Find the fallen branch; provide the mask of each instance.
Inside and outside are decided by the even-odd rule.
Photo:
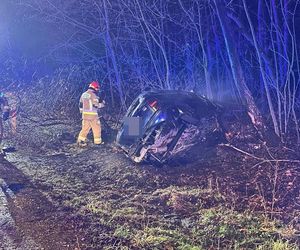
[[[256,156],[250,153],[236,147],[230,144],[220,144],[220,146],[228,147],[232,149],[250,157],[261,161],[260,164],[274,162],[283,162],[296,163],[300,163],[300,160],[296,160],[280,159],[267,159],[259,157]],[[255,166],[258,165],[257,163]]]
[[[234,146],[230,144],[220,144],[220,146],[228,147],[237,151],[241,153],[251,157],[255,159],[262,160],[266,160],[263,158],[261,158],[251,154],[245,151]]]

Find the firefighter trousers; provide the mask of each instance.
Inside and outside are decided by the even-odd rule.
[[[102,143],[101,134],[101,124],[99,119],[95,119],[93,120],[82,120],[82,128],[79,134],[78,138],[78,142],[82,141],[85,142],[87,138],[87,136],[90,130],[92,129],[94,140],[94,144],[100,144]]]

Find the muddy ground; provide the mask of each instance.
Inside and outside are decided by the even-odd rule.
[[[7,146],[16,146],[16,152],[7,153],[0,163],[0,180],[1,186],[0,203],[0,248],[5,249],[231,249],[273,249],[267,247],[277,244],[284,247],[278,249],[295,249],[299,242],[300,228],[300,157],[297,149],[285,147],[272,147],[250,136],[246,127],[228,135],[229,140],[227,144],[205,149],[199,148],[199,158],[196,162],[186,157],[191,161],[175,162],[159,167],[149,164],[136,165],[114,146],[113,140],[114,134],[105,133],[106,145],[96,147],[90,144],[88,148],[81,149],[76,146],[74,139],[80,127],[69,122],[53,121],[35,125],[30,121],[24,120],[21,128],[23,132],[17,142],[8,137],[3,144]]]

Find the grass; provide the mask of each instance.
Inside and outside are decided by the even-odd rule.
[[[257,250],[298,250],[299,248],[295,243],[293,244],[290,243],[285,241],[279,240],[269,240],[269,241],[257,247]]]
[[[296,249],[294,245],[289,243],[281,233],[285,230],[284,226],[279,221],[271,220],[263,216],[256,216],[248,211],[242,212],[237,212],[220,205],[206,209],[199,206],[196,212],[189,214],[182,214],[180,210],[175,209],[171,211],[171,216],[166,218],[166,214],[158,212],[154,215],[146,204],[143,204],[143,210],[141,204],[137,204],[132,207],[133,202],[129,200],[123,203],[121,208],[116,205],[116,201],[110,200],[104,203],[100,200],[94,199],[89,199],[89,203],[85,206],[84,215],[89,214],[93,214],[96,221],[98,219],[100,224],[110,227],[112,229],[106,232],[108,237],[114,237],[121,240],[126,240],[130,246],[140,249],[249,249]],[[189,198],[191,194],[202,196],[201,195],[211,192],[208,190],[189,190],[185,194],[181,187],[177,191]],[[155,191],[155,195],[169,195],[170,188]],[[175,204],[171,195],[167,203],[161,203],[162,206],[173,207]],[[216,194],[215,200],[219,200],[220,196]],[[171,189],[176,190],[176,186]],[[148,195],[145,200],[149,199]]]

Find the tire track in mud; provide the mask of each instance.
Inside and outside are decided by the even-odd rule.
[[[61,211],[52,205],[19,169],[4,159],[0,159],[0,249],[46,249],[80,249],[78,240],[79,238],[73,227],[72,219],[71,221],[65,211]]]

